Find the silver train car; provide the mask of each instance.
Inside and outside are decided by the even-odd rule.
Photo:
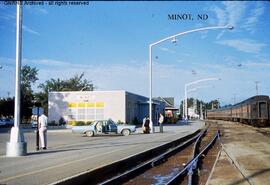
[[[228,107],[211,110],[207,110],[207,119],[212,120],[223,120],[239,122],[252,125],[254,126],[263,127],[269,127],[270,125],[270,111],[269,96],[259,95],[258,96],[254,96],[250,98],[232,106]]]

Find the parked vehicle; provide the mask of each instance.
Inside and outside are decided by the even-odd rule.
[[[7,127],[15,125],[14,124],[14,120],[10,118],[1,118],[0,121],[0,126],[7,126]]]
[[[87,136],[91,137],[95,135],[102,134],[122,134],[123,136],[127,136],[131,133],[136,131],[136,126],[134,125],[121,124],[117,124],[113,121],[110,119],[106,120],[102,120],[94,121],[91,125],[83,126],[73,126],[72,128],[72,132],[75,133],[84,134]]]
[[[5,126],[6,123],[5,123],[3,119],[0,119],[0,126]]]

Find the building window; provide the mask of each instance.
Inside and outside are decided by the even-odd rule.
[[[68,121],[87,121],[100,120],[104,119],[104,111],[105,103],[103,102],[69,102],[68,105],[68,110],[66,114],[67,118],[68,116]]]

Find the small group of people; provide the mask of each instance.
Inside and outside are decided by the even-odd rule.
[[[46,150],[47,148],[47,116],[45,114],[41,114],[43,115],[39,116],[38,121],[38,126],[39,136],[41,144],[41,149]]]
[[[150,121],[149,117],[145,117],[143,120],[142,129],[143,127],[143,133],[147,134],[150,133],[151,130],[150,125]],[[159,116],[159,120],[158,120],[161,134],[163,131],[163,127],[164,117],[160,112]]]

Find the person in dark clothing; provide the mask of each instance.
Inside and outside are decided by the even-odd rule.
[[[143,126],[143,133],[150,133],[150,121],[148,117],[145,121],[144,125]]]

